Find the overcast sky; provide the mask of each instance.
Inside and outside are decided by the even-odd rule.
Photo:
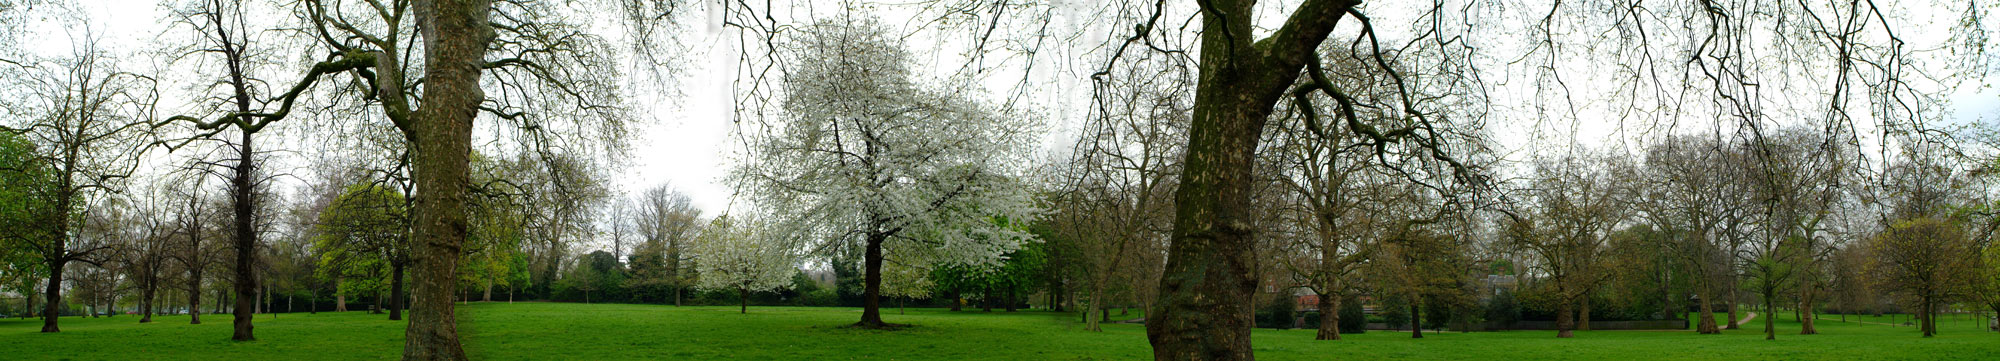
[[[612,183],[625,192],[636,193],[654,185],[669,182],[693,196],[697,205],[713,215],[731,203],[732,190],[720,180],[729,170],[732,154],[732,94],[739,94],[737,34],[718,25],[719,14],[711,12],[689,18],[678,37],[688,51],[675,60],[687,65],[671,89],[631,95],[647,121],[636,127],[629,167],[618,172]],[[977,81],[994,102],[1005,101],[1024,77],[1032,88],[1017,106],[1048,120],[1045,150],[1065,149],[1088,104],[1087,70],[1099,65],[1088,61],[1062,57],[1086,57],[1092,50],[1088,44],[1102,44],[1111,32],[1098,30],[1078,39],[1057,39],[1066,43],[1047,45],[1033,73],[1022,74],[1023,60],[1000,60]],[[1488,124],[1509,161],[1524,161],[1543,149],[1532,146],[1576,142],[1593,145],[1619,142],[1622,127],[1597,121],[1528,122],[1519,114],[1498,114]],[[166,27],[166,12],[146,1],[85,1],[83,7],[104,26],[100,35],[115,49],[146,49],[156,47],[159,33]],[[1950,93],[1949,119],[1955,123],[1993,123],[2000,114],[2000,91],[1993,90],[1991,77],[1978,77]],[[962,41],[913,30],[909,47],[936,72],[923,77],[943,77],[964,63]],[[1496,112],[1518,112],[1523,72],[1502,64],[1491,67]],[[65,38],[78,32],[43,22],[33,28],[25,47],[33,52],[53,55],[66,54],[69,45]],[[777,13],[778,18],[801,22],[813,17],[828,16],[839,6],[832,2],[816,2]],[[1938,22],[1955,13],[1933,10],[1931,2],[1894,2],[1919,21]],[[915,10],[886,6],[872,10],[891,24],[919,30],[908,17]],[[1093,26],[1092,14],[1058,13],[1052,26]],[[1606,92],[1605,83],[1585,81],[1570,85],[1573,91],[1586,96]],[[1394,9],[1383,9],[1374,14],[1377,24],[1393,24],[1402,20]],[[1056,1],[1065,9],[1092,9],[1098,4],[1088,1]],[[1921,40],[1938,34],[1918,33],[1909,38]],[[594,28],[616,30],[616,26],[600,24]],[[1579,63],[1564,66],[1591,67],[1597,64]],[[2000,30],[2000,25],[1987,24],[1986,28]],[[1506,59],[1485,59],[1490,62],[1502,62]],[[1928,84],[1930,91],[1944,91]]]

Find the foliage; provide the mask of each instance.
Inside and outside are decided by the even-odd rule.
[[[696,239],[691,250],[697,260],[695,265],[700,274],[698,287],[714,290],[745,290],[755,293],[789,287],[798,271],[795,243],[784,234],[770,229],[772,225],[754,216],[725,216],[717,217],[708,224],[701,236]]]
[[[314,245],[319,254],[318,276],[323,279],[339,281],[338,291],[347,295],[376,295],[390,285],[392,263],[405,262],[409,251],[409,218],[406,200],[400,192],[373,184],[355,184],[347,187],[328,209],[321,213]]]

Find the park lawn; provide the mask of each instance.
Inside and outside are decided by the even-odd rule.
[[[469,354],[479,360],[745,359],[749,360],[840,359],[913,360],[1135,360],[1151,358],[1142,324],[1107,324],[1103,333],[1084,332],[1072,313],[952,311],[936,309],[884,310],[886,320],[915,326],[893,332],[844,328],[860,316],[857,308],[752,307],[749,314],[738,314],[736,307],[682,307],[645,305],[545,303],[487,303],[461,307],[462,329]],[[1761,319],[1721,335],[1700,335],[1684,331],[1585,331],[1568,340],[1555,339],[1552,331],[1426,333],[1425,339],[1410,339],[1407,332],[1372,331],[1339,341],[1313,341],[1314,330],[1255,330],[1254,339],[1258,357],[1265,360],[1398,359],[1699,360],[1821,360],[1967,360],[2000,358],[2000,333],[1987,332],[1974,319],[1940,322],[1941,335],[1923,340],[1914,328],[1821,320],[1821,335],[1797,336],[1798,324],[1786,313],[1780,316],[1777,341],[1762,340]],[[228,315],[204,315],[204,325],[186,325],[186,316],[157,317],[154,324],[137,325],[135,317],[63,319],[64,333],[38,334],[39,320],[0,320],[0,360],[186,359],[221,360],[270,359],[394,359],[400,355],[403,323],[360,312],[342,313],[258,315],[258,342],[230,343]]]

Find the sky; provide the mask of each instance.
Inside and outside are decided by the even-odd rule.
[[[629,157],[611,181],[615,188],[632,195],[659,184],[671,184],[690,195],[711,216],[731,206],[734,192],[723,181],[737,153],[733,136],[735,94],[740,94],[737,30],[720,26],[721,14],[710,6],[696,17],[687,17],[677,37],[686,52],[672,59],[686,65],[668,87],[630,95],[645,121],[635,127]],[[1095,31],[1076,39],[1056,39],[1033,63],[1023,59],[997,59],[972,84],[994,102],[1006,101],[1023,78],[1032,89],[1016,104],[1030,115],[1045,118],[1049,131],[1044,135],[1043,154],[1067,148],[1088,104],[1088,71],[1100,65],[1089,60],[1101,50],[1087,44],[1102,44],[1111,32]],[[1517,113],[1488,122],[1503,154],[1513,161],[1523,161],[1548,144],[1604,144],[1616,142],[1620,134],[1618,125],[1589,120],[1543,123],[1520,121]],[[166,12],[146,1],[82,1],[84,9],[103,24],[102,36],[114,49],[152,48],[164,28]],[[1973,78],[1950,93],[1950,122],[1994,125],[2000,119],[2000,96],[1992,76]],[[941,83],[964,62],[965,39],[913,30],[908,46],[930,64],[930,77]],[[41,22],[25,47],[36,53],[59,54],[67,51],[67,43],[58,36],[75,32]],[[1092,14],[1072,12],[1076,9],[1094,9],[1091,1],[1054,1],[1064,11],[1055,17],[1055,26],[1102,26]],[[907,29],[923,29],[913,16],[920,13],[907,7],[884,6],[871,9],[880,17]],[[775,14],[780,18],[801,19],[826,15],[839,7],[837,2],[816,1]],[[1519,84],[1496,84],[1496,110],[1517,111],[1521,100]],[[1916,19],[1933,22],[1952,14],[1898,1]],[[1492,70],[1491,82],[1517,82],[1524,73],[1504,67]],[[1608,91],[1608,83],[1585,81],[1571,86],[1577,93],[1592,94]],[[1386,8],[1375,15],[1377,23],[1390,24],[1408,16]],[[1260,21],[1275,22],[1274,12],[1266,12]],[[1600,64],[1577,63],[1565,67],[1592,67]],[[616,31],[616,27],[599,24],[595,28]],[[1911,38],[1938,37],[1920,32]],[[1290,9],[1282,1],[1272,9]],[[1987,24],[1987,28],[2000,31],[2000,24]]]

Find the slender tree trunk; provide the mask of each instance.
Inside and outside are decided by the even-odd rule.
[[[484,283],[483,291],[482,302],[491,302],[492,298],[493,280],[489,277]]]
[[[747,314],[747,304],[748,300],[749,292],[746,287],[739,287],[740,295],[740,314]]]
[[[235,298],[232,341],[254,341],[253,324],[255,295],[258,288],[254,272],[257,241],[252,218],[252,182],[253,158],[252,133],[246,129],[240,129],[241,133],[238,160],[232,180],[232,191],[234,218],[235,277],[234,282]],[[249,100],[239,73],[231,72],[238,92],[236,98],[240,112],[248,112]],[[230,66],[236,68],[233,59]]]
[[[1102,332],[1101,323],[1107,318],[1100,314],[1104,309],[1104,293],[1101,281],[1098,285],[1093,285],[1090,291],[1090,298],[1085,303],[1084,310],[1085,325],[1087,331],[1098,332]]]
[[[43,312],[44,324],[40,332],[50,333],[59,332],[58,319],[62,302],[61,291],[61,284],[63,280],[63,270],[68,260],[57,258],[49,261],[50,276],[45,289],[44,308]]]
[[[1725,329],[1740,329],[1739,320],[1740,311],[1739,302],[1741,300],[1738,288],[1732,277],[1725,305],[1728,311],[1727,323],[1724,326]]]
[[[866,240],[864,260],[865,273],[864,278],[864,308],[861,320],[856,326],[866,328],[883,328],[888,326],[880,317],[880,291],[882,256],[882,245],[887,236],[878,231],[870,231]]]
[[[407,297],[404,281],[405,267],[402,263],[393,263],[390,296],[384,306],[389,315],[389,320],[403,320],[402,313],[403,308],[402,304]],[[447,301],[450,296],[446,296]]]
[[[192,274],[189,281],[188,304],[188,313],[191,317],[190,324],[201,324],[200,319],[199,304],[201,294],[200,289],[200,277],[198,272]]]

